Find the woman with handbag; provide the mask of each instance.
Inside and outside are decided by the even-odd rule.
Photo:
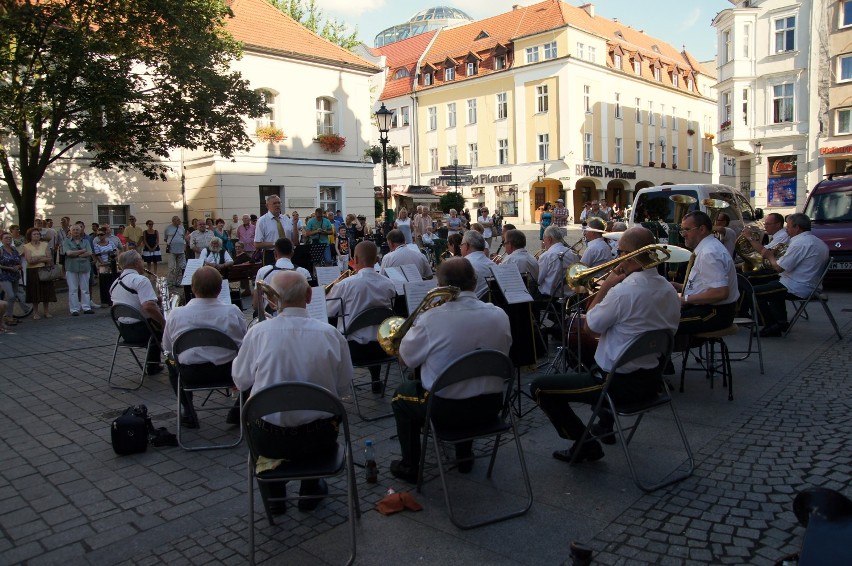
[[[4,321],[6,325],[13,326],[17,324],[14,314],[14,305],[16,301],[20,303],[22,309],[26,314],[28,306],[19,299],[19,283],[21,279],[22,263],[21,255],[13,246],[13,235],[9,232],[3,232],[0,236],[0,271],[0,288],[8,305]]]
[[[27,243],[23,246],[25,258],[27,262],[27,273],[26,301],[32,303],[36,311],[39,302],[43,305],[43,318],[53,318],[48,309],[51,302],[57,302],[54,283],[55,267],[48,247],[48,243],[41,241],[41,234],[38,228],[29,228],[26,233],[26,239]],[[32,320],[38,320],[42,317],[35,311]],[[57,278],[61,278],[61,267]]]
[[[159,245],[160,243],[158,231],[154,229],[154,225],[153,221],[149,220],[145,222],[147,227],[143,233],[142,240],[139,241],[143,244],[142,255],[147,269],[156,276],[158,271],[158,264],[162,259]]]

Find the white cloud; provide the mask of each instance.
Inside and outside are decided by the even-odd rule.
[[[350,16],[357,17],[369,12],[385,8],[386,0],[360,0],[356,1],[348,0],[320,0],[316,3],[326,13],[340,14],[342,16]]]
[[[683,29],[687,29],[693,27],[698,21],[700,17],[701,13],[700,8],[694,8],[681,23],[680,26]]]

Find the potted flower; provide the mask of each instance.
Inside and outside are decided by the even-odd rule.
[[[720,131],[724,131],[728,130],[731,126],[731,122],[730,120],[726,120],[720,124]]]
[[[364,154],[365,158],[371,158],[374,164],[379,164],[382,160],[382,148],[378,145],[372,145],[365,150]],[[394,146],[387,146],[386,151],[386,157],[388,165],[397,165],[401,157],[399,149]]]
[[[274,126],[261,126],[257,128],[255,133],[258,140],[270,142],[278,142],[283,141],[287,137],[281,129]]]
[[[691,129],[687,129],[687,133],[689,136],[693,136],[695,134],[695,130]]]
[[[675,163],[673,163],[672,166],[673,169],[677,169],[677,164]]]
[[[653,161],[649,161],[648,165],[649,167],[653,167],[655,166],[655,162]]]
[[[317,136],[316,140],[320,145],[322,149],[328,152],[335,153],[340,152],[345,147],[346,139],[340,135],[331,133],[333,134],[322,134]]]
[[[662,162],[660,166],[662,167],[660,168],[666,168],[666,166],[665,162]]]
[[[704,135],[705,139],[710,140],[712,140],[711,141],[715,139],[715,134],[711,133],[705,133]]]

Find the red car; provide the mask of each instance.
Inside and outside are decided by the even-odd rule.
[[[813,233],[827,244],[832,261],[828,277],[852,277],[852,173],[830,174],[815,187],[808,197],[804,210],[811,220]]]

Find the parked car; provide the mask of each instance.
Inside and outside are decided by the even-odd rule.
[[[829,277],[852,277],[852,173],[830,174],[816,185],[809,195],[803,212],[811,218],[813,234],[826,243],[833,261],[830,266]]]

